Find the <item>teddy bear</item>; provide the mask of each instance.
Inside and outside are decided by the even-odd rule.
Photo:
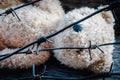
[[[85,47],[96,46],[100,44],[115,42],[114,33],[114,28],[113,30],[114,23],[114,19],[112,13],[109,11],[104,11],[100,13],[95,15],[92,17],[80,23],[75,25],[59,34],[60,35],[55,36],[55,40],[54,47],[60,48],[58,47]],[[87,69],[96,73],[102,72],[106,72],[110,71],[110,68],[113,61],[112,56],[113,51],[114,47],[115,46],[111,45],[109,46],[105,46],[99,47],[95,49],[67,49],[55,50],[54,52],[54,56],[63,64],[69,67],[76,69]],[[58,31],[64,28],[68,25],[79,20],[96,11],[97,9],[86,7],[80,7],[82,8],[75,9],[66,13],[64,18],[61,21],[57,30]]]
[[[64,11],[59,0],[42,0],[36,4],[38,5],[36,6],[30,5],[17,10],[16,11],[17,14],[21,20],[20,22],[16,17],[11,16],[13,15],[12,14],[8,14],[3,21],[3,16],[1,16],[0,21],[0,55],[2,55],[13,52],[33,41],[39,38],[39,37],[48,35],[56,31],[56,27],[57,27],[60,21],[64,14]],[[0,61],[0,68],[7,68],[11,69],[22,68],[20,69],[24,68],[26,69],[32,66],[32,64],[39,65],[43,63],[49,58],[50,54],[50,52],[48,51],[41,51],[37,56],[34,51],[35,51],[35,47],[36,45],[33,46],[29,47],[30,50],[31,48],[33,52],[32,53],[34,54],[17,54],[10,57],[4,60]],[[52,47],[52,44],[47,42],[43,42],[45,43],[41,43],[40,48],[48,48]],[[2,12],[5,10],[1,9],[0,12]],[[13,7],[15,7],[14,5]]]

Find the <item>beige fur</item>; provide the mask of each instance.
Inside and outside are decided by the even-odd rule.
[[[42,3],[46,9],[46,11],[41,9],[41,8],[30,6],[25,7],[18,10],[16,12],[21,19],[22,20],[21,22],[16,19],[16,17],[13,17],[12,14],[9,14],[4,20],[3,22],[2,20],[2,16],[0,19],[0,26],[1,24],[0,28],[3,30],[1,34],[2,34],[2,38],[5,42],[5,45],[9,46],[7,47],[15,48],[15,47],[19,48],[28,43],[29,42],[30,42],[36,39],[40,36],[42,36],[49,35],[49,34],[54,32],[56,27],[58,26],[59,21],[62,17],[62,16],[64,13],[62,7],[61,8],[60,4],[58,0],[54,0],[57,2],[53,2],[53,0],[44,0],[39,3],[42,5]],[[52,8],[50,4],[52,4],[54,3],[53,7]],[[50,9],[53,12],[49,12]],[[45,4],[46,2],[46,5],[43,4]],[[47,5],[48,4],[50,5]]]
[[[4,49],[6,46],[4,44],[4,39],[3,41],[1,34],[2,36],[2,29],[0,27],[0,50]]]
[[[25,68],[26,69],[32,67],[32,64],[38,65],[42,64],[46,61],[47,61],[50,55],[51,54],[47,51],[42,51],[38,53],[40,54],[36,55],[34,51],[32,54],[26,54],[28,55],[24,54],[19,54],[11,56],[11,57],[0,62],[0,68],[5,68],[14,69],[21,68],[19,69]],[[1,56],[2,54],[11,53],[16,50],[20,48],[12,49],[7,48],[1,51],[0,52]],[[51,45],[47,43],[43,43],[41,46],[41,48],[48,48],[49,47],[50,49]],[[35,51],[35,48],[32,50]]]
[[[0,19],[0,29],[1,34],[0,36],[2,41],[4,41],[5,42],[0,42],[4,46],[6,46],[6,50],[5,48],[2,52],[2,54],[5,54],[5,52],[9,53],[13,50],[7,48],[20,48],[36,39],[41,36],[45,36],[50,34],[54,32],[55,32],[57,25],[58,27],[59,22],[62,17],[64,13],[64,12],[61,6],[59,1],[57,0],[43,0],[39,2],[39,6],[33,6],[31,5],[20,9],[16,11],[16,12],[21,19],[21,22],[10,14],[2,21],[2,16]],[[12,57],[0,62],[0,67],[3,68],[3,67],[14,68],[20,67],[21,68],[26,68],[31,67],[31,64],[40,64],[44,62],[48,59],[49,55],[50,55],[49,52],[45,51],[44,52],[40,52],[38,56],[34,55],[16,55],[12,56]],[[47,47],[47,48],[53,46],[47,43],[44,43],[44,44],[40,46],[44,48]],[[0,48],[4,48],[1,46],[0,44]],[[3,11],[2,9],[1,12]]]
[[[69,29],[63,32],[55,37],[55,47],[70,47],[89,46],[89,41],[93,42],[92,43],[92,44],[96,44],[96,43],[100,44],[104,43],[113,42],[115,41],[114,36],[114,32],[113,27],[114,23],[113,15],[112,17],[111,12],[103,12],[105,13],[100,13],[88,19],[81,23],[78,24],[81,24],[83,26],[83,30],[80,32],[76,32],[72,29],[74,28],[69,28]],[[92,50],[91,55],[92,55],[92,59],[91,61],[90,56],[88,50],[81,50],[78,54],[77,50],[69,50],[71,49],[65,50],[56,50],[55,52],[55,56],[61,63],[66,65],[75,69],[82,69],[86,68],[92,71],[96,72],[109,71],[112,62],[113,62],[112,58],[113,46],[106,46],[102,47],[99,47],[104,51],[104,55],[101,51],[97,49]],[[68,25],[80,19],[81,19],[91,13],[96,11],[96,9],[85,7],[82,8],[73,10],[73,11],[68,12],[65,16],[65,17],[61,22],[57,30],[59,30]],[[108,15],[107,16],[107,17],[104,16]]]
[[[0,0],[0,9],[3,9],[8,8],[14,6],[19,5],[24,3],[24,0]],[[34,0],[27,0],[31,2],[32,1]]]
[[[4,9],[14,5],[22,4],[23,2],[22,1],[24,0],[0,0],[0,8]]]

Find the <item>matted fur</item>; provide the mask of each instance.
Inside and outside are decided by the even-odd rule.
[[[102,12],[104,13],[100,13],[88,19],[83,22],[79,23],[79,25],[82,25],[83,29],[81,32],[75,32],[72,27],[68,29],[55,37],[55,47],[72,47],[89,46],[89,42],[90,40],[92,44],[100,44],[104,43],[113,42],[115,41],[114,36],[114,32],[113,27],[114,23],[113,22],[114,20],[112,15],[111,12]],[[91,61],[90,57],[89,52],[88,50],[80,50],[80,52],[75,52],[79,50],[75,50],[71,49],[63,50],[58,50],[54,51],[55,53],[55,55],[54,55],[61,63],[66,65],[75,69],[82,69],[86,68],[92,71],[96,72],[109,71],[112,62],[113,62],[112,58],[113,46],[103,46],[105,47],[100,47],[104,52],[103,54],[99,49],[95,49],[91,51],[92,59]],[[73,11],[68,12],[65,16],[65,17],[61,22],[57,30],[59,30],[68,25],[80,19],[81,19],[86,16],[93,12],[94,12],[98,9],[96,9],[85,7],[82,8],[73,10]]]
[[[54,32],[55,32],[57,25],[58,27],[59,22],[62,17],[64,13],[64,12],[61,6],[59,1],[57,0],[43,0],[38,3],[36,3],[40,5],[38,7],[34,6],[31,5],[20,9],[16,11],[21,20],[19,22],[17,18],[12,16],[12,14],[10,14],[2,21],[3,18],[1,16],[0,21],[0,39],[1,37],[0,42],[1,40],[0,49],[1,49],[5,49],[5,51],[3,50],[2,53],[2,54],[6,54],[4,53],[7,49],[8,54],[9,53],[11,52],[11,49],[10,50],[8,49],[7,48],[20,48],[36,39],[41,36],[45,36],[50,34]],[[32,62],[34,64],[40,64],[44,62],[48,59],[49,53],[50,52],[45,51],[44,52],[40,52],[38,56],[36,54],[36,57],[32,55],[24,56],[26,55],[19,55],[21,56],[16,55],[12,57],[0,62],[0,67],[17,68],[15,67],[25,68],[30,67],[30,66]],[[44,46],[48,47],[46,48],[53,46],[47,43],[44,43],[41,47],[45,48]],[[3,46],[6,46],[6,49],[4,48]],[[23,58],[23,61],[22,59],[19,59],[20,58]],[[1,13],[3,10],[0,11]],[[13,63],[11,62],[16,61]],[[33,59],[30,58],[32,57]],[[25,61],[24,58],[26,59]],[[17,61],[17,57],[18,59]],[[31,61],[31,63],[29,62]],[[12,63],[9,63],[10,62]],[[7,66],[8,65],[10,66]]]

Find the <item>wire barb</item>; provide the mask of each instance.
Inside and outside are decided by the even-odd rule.
[[[36,72],[35,68],[35,64],[32,64],[32,75],[34,78],[34,80],[42,80],[42,76],[46,73],[46,65],[44,65],[43,70],[40,74],[36,74],[35,70]]]
[[[4,17],[2,20],[3,22],[5,18],[8,14],[9,15],[11,12],[13,16],[13,17],[17,17],[17,18],[20,22],[21,20],[13,8],[10,8],[6,10],[4,14],[2,14]]]
[[[35,80],[42,80],[40,75],[37,74],[36,76],[36,74],[35,70],[36,72],[35,68],[35,64],[32,64],[32,75],[34,79]]]
[[[35,66],[36,65],[32,64],[32,74],[34,78],[35,76]]]
[[[15,13],[15,15],[20,22],[21,22],[21,20],[13,8],[12,14],[14,15]]]
[[[110,67],[110,71],[108,72],[111,72],[113,67],[113,62],[112,62]]]
[[[38,55],[40,46],[40,43],[37,43],[36,50],[36,55]]]
[[[40,75],[41,76],[42,76],[47,72],[46,69],[47,71],[47,66],[44,64],[43,70]]]
[[[40,45],[42,42],[46,42],[47,41],[46,37],[43,36],[37,39],[37,40],[36,53],[37,56],[39,52]]]
[[[89,41],[89,45],[88,49],[90,57],[90,60],[92,60],[91,50],[92,48],[91,41]]]
[[[48,39],[45,41],[52,44],[54,44],[54,42]]]
[[[31,49],[28,49],[26,52],[26,54],[32,54],[33,53]]]

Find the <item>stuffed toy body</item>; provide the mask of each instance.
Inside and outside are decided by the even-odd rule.
[[[55,32],[57,25],[58,27],[59,22],[62,17],[64,13],[64,12],[61,6],[59,1],[57,0],[43,0],[39,2],[38,1],[37,6],[32,6],[32,5],[22,8],[18,10],[16,10],[17,15],[20,17],[21,21],[20,21],[15,17],[12,16],[12,14],[7,15],[4,20],[3,22],[2,20],[2,16],[0,19],[0,47],[1,51],[0,53],[3,54],[10,53],[15,50],[22,47],[27,44],[35,40],[39,37],[48,35],[54,32]],[[32,64],[36,64],[36,65],[40,64],[44,62],[48,59],[49,55],[50,55],[48,51],[44,51],[42,52],[41,52],[37,55],[34,54],[28,55],[23,54],[15,55],[7,59],[0,62],[0,68],[6,67],[11,68],[27,68],[31,66]],[[41,48],[47,48],[52,46],[52,45],[46,42],[41,44]],[[0,10],[1,13],[4,10]]]
[[[74,26],[71,27],[73,28],[70,28],[56,36],[55,38],[55,42],[54,46],[57,47],[80,47],[82,46],[87,47],[91,45],[89,44],[101,44],[105,43],[114,42],[115,41],[114,34],[113,26],[114,24],[114,20],[112,15],[111,12],[104,12],[100,13]],[[112,46],[103,46],[105,47],[100,47],[102,51],[101,51],[98,49],[94,49],[89,52],[90,51],[86,49],[84,50],[74,49],[58,50],[54,51],[55,53],[55,55],[54,55],[61,63],[66,65],[75,69],[88,69],[94,72],[98,72],[109,71],[110,69],[110,67],[113,61],[112,58],[112,54],[114,47]],[[85,17],[91,13],[95,12],[97,9],[90,8],[86,7],[82,7],[84,8],[76,9],[67,13],[57,29],[58,30],[59,30],[72,23],[76,21]]]

